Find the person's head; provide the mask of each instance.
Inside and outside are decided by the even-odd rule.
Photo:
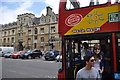
[[[93,55],[86,55],[84,58],[84,59],[86,63],[86,65],[90,66],[91,67],[95,66],[94,65],[95,59]]]
[[[95,54],[100,54],[101,50],[100,45],[96,44],[95,44],[93,48],[94,55]]]
[[[103,45],[105,45],[107,42],[107,40],[103,39],[104,40],[100,40],[100,44]]]
[[[89,47],[87,42],[84,42],[83,45],[84,48],[88,48]]]

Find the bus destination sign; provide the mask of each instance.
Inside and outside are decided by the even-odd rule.
[[[116,12],[118,13],[109,13],[108,17],[109,15],[109,20],[110,24],[112,22],[120,22],[120,12]]]

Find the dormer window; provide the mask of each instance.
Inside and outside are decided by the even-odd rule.
[[[56,17],[52,16],[52,21],[55,22],[55,18]]]

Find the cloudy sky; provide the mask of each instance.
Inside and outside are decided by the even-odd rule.
[[[46,13],[46,7],[49,6],[51,7],[56,14],[58,13],[59,1],[61,0],[0,0],[0,19],[1,17],[0,22],[0,24],[4,24],[11,23],[15,21],[16,21],[17,15],[23,14],[26,13],[31,13],[35,14],[36,17],[40,17],[42,13],[43,14],[45,15]],[[81,0],[77,0],[81,2],[81,4],[89,4],[88,2],[91,0],[85,0],[87,1]],[[107,1],[108,0],[100,0],[98,1],[102,3],[102,1],[104,1],[103,3]],[[110,0],[113,2],[115,2],[115,0]],[[95,1],[97,0],[93,0]]]
[[[58,13],[59,1],[60,0],[0,0],[0,19],[1,17],[0,22],[0,24],[5,24],[16,21],[17,15],[27,13],[31,13],[35,14],[36,17],[40,17],[42,15],[40,14],[45,14],[46,12],[46,7],[49,6],[54,9],[52,10],[56,13]]]

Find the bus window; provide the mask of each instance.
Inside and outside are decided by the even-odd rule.
[[[91,6],[103,4],[107,3],[108,0],[85,0],[87,1],[79,0],[67,0],[66,7],[67,10],[79,8]],[[112,3],[116,1],[112,0],[111,3],[112,1]]]
[[[66,7],[67,10],[71,9],[80,8],[80,6],[78,5],[80,5],[78,1],[76,0],[67,0]]]
[[[117,71],[120,72],[120,33],[118,33],[117,35],[116,33],[117,45],[117,55],[116,53],[117,59]]]
[[[107,3],[108,0],[85,0],[87,1],[79,0],[67,0],[66,7],[67,10],[79,8],[87,7],[97,5],[103,4]],[[113,4],[116,3],[120,3],[120,0],[111,0],[112,5]]]

